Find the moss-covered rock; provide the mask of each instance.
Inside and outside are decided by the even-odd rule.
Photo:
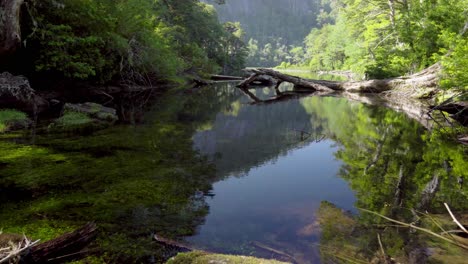
[[[31,121],[27,116],[25,113],[16,110],[6,109],[2,109],[4,110],[0,110],[0,133],[9,131],[22,129],[27,128],[31,125]]]
[[[180,253],[176,256],[169,260],[166,264],[204,264],[208,263],[213,264],[281,264],[286,262],[279,262],[281,261],[262,259],[253,257],[243,256],[228,255],[218,254],[211,254],[206,252],[198,251],[194,251],[187,253]]]
[[[63,115],[49,126],[49,131],[55,132],[70,131],[92,131],[102,129],[114,124],[118,119],[115,109],[106,107],[96,103],[88,103],[81,104],[72,104],[68,103],[64,105],[63,111]]]
[[[103,106],[96,103],[89,102],[81,104],[72,104],[68,103],[64,105],[64,112],[74,112],[81,113],[86,115],[90,118],[99,120],[100,121],[110,122],[112,123],[118,120],[117,114],[115,109]]]

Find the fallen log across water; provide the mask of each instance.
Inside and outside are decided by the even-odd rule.
[[[379,104],[407,114],[410,117],[418,121],[425,127],[429,129],[433,126],[434,117],[430,114],[433,110],[440,110],[453,114],[450,116],[464,126],[468,125],[468,102],[459,102],[441,105],[436,107],[431,107],[424,102],[418,99],[424,98],[426,99],[431,98],[440,91],[438,84],[441,70],[440,62],[433,65],[417,73],[411,75],[392,78],[360,81],[339,81],[317,80],[308,79],[290,75],[266,68],[247,69],[252,74],[238,85],[244,93],[248,95],[255,103],[272,103],[290,98],[299,95],[298,90],[302,95],[308,91],[310,95],[314,95],[323,96],[340,94],[349,99],[363,102],[369,104]],[[255,82],[257,78],[264,78],[265,76],[273,78],[279,84],[286,82],[293,84],[295,88],[294,91],[282,92],[279,91],[279,85],[275,86],[276,97],[265,100],[261,100],[248,91],[251,85]],[[373,96],[375,95],[385,95],[383,96]]]
[[[262,76],[270,76],[280,81],[291,83],[298,87],[319,91],[329,92],[338,91],[343,91],[355,93],[380,93],[396,89],[412,89],[437,87],[441,68],[441,64],[437,63],[428,68],[412,75],[393,78],[358,81],[338,81],[316,80],[302,78],[295,76],[289,75],[267,68],[249,69],[252,73],[249,77],[239,84],[239,87],[248,87],[255,82],[257,77]]]

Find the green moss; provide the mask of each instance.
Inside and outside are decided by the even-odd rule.
[[[27,122],[28,118],[26,114],[22,112],[16,110],[8,109],[2,109],[4,110],[0,110],[0,132],[3,132],[9,129],[10,126],[14,123],[24,123],[24,126],[26,126],[25,122]]]
[[[252,257],[217,254],[210,254],[205,252],[197,251],[186,253],[180,253],[175,257],[169,260],[166,264],[204,264],[208,263],[217,264],[277,264],[286,263],[281,261],[261,259]]]
[[[40,134],[35,137],[36,145],[27,145],[19,144],[22,135],[2,135],[0,142],[0,187],[2,188],[0,220],[0,229],[14,233],[24,233],[35,239],[47,240],[80,226],[89,221],[95,221],[99,227],[99,234],[95,245],[99,251],[98,256],[89,258],[94,262],[121,263],[146,262],[146,256],[164,256],[158,253],[162,249],[151,240],[151,232],[163,232],[164,236],[175,237],[193,234],[208,212],[205,202],[192,197],[198,191],[209,192],[214,176],[214,168],[196,153],[192,148],[191,136],[196,127],[189,124],[173,123],[174,114],[165,111],[178,111],[177,107],[155,112],[151,120],[158,120],[151,124],[136,127],[121,125],[101,130],[91,134],[62,134],[58,133]],[[59,120],[63,123],[80,124],[84,116],[67,113]],[[165,259],[158,259],[158,263],[162,263]]]
[[[62,126],[76,126],[85,125],[91,123],[93,120],[87,115],[83,113],[75,112],[70,112],[65,112],[63,116],[56,120],[56,124]]]

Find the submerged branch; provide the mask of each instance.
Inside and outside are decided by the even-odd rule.
[[[389,221],[400,225],[405,227],[409,227],[423,232],[438,238],[467,250],[468,250],[468,245],[458,243],[458,242],[454,241],[425,228],[419,227],[413,224],[406,223],[390,218],[383,215],[366,209],[361,208],[357,208],[360,210],[380,217]]]

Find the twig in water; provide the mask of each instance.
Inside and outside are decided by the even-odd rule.
[[[378,233],[377,236],[379,244],[381,250],[382,256],[386,264],[388,264],[386,254],[384,250],[383,245],[381,241],[380,235]]]
[[[466,233],[468,233],[467,229],[457,220],[451,211],[447,203],[444,203],[445,206],[450,215],[455,223]]]

